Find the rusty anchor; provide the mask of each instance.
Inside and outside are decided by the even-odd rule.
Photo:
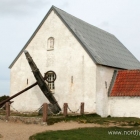
[[[61,109],[55,98],[51,92],[48,86],[45,81],[46,79],[48,83],[55,82],[53,81],[49,81],[47,75],[47,73],[52,72],[50,73],[54,73],[55,77],[54,80],[56,79],[56,75],[53,71],[49,71],[46,73],[45,74],[44,79],[40,72],[35,63],[30,55],[28,51],[25,50],[24,52],[30,66],[32,70],[34,76],[37,82],[36,82],[28,87],[19,92],[5,100],[1,102],[0,103],[0,109],[4,104],[5,106],[5,103],[10,101],[12,99],[18,96],[28,90],[32,88],[37,85],[39,86],[41,90],[44,94],[45,96],[49,101],[52,105],[54,110],[55,110],[55,113],[57,113],[61,111]]]

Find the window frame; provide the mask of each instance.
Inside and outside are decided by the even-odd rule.
[[[54,45],[55,41],[54,37],[49,37],[47,41],[47,51],[49,51],[54,50]]]

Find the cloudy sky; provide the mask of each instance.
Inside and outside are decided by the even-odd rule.
[[[53,5],[81,19],[91,24],[109,32],[113,34],[133,53],[136,58],[140,61],[140,0],[0,0],[0,95],[8,95],[10,91],[10,71],[8,67],[28,40],[43,18],[48,11],[51,7]]]

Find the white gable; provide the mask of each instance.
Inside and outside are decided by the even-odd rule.
[[[47,18],[36,34],[28,45],[26,49],[30,54],[40,70],[42,75],[49,70],[56,71],[57,77],[55,84],[55,91],[54,95],[58,101],[62,109],[63,103],[67,102],[73,111],[79,108],[81,102],[85,102],[86,106],[85,105],[85,110],[91,112],[95,112],[95,102],[96,98],[95,94],[96,90],[96,66],[81,45],[57,15],[52,11]],[[24,54],[21,55],[17,60],[11,69],[11,91],[10,96],[25,88],[36,81],[32,73]],[[13,105],[17,110],[26,111],[30,111],[35,109],[42,105],[43,103],[48,101],[40,90],[38,86],[36,86],[25,93],[15,98]],[[50,50],[47,50],[48,46],[48,40],[50,37],[54,37],[54,49]]]

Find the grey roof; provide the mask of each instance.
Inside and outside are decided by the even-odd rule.
[[[21,51],[16,58],[12,63],[10,66],[10,69],[12,66],[27,46],[37,32],[44,22],[45,20],[48,16],[51,11],[54,10],[56,13],[64,23],[77,39],[81,44],[93,60],[96,64],[98,64],[112,67],[126,69],[136,69],[140,68],[140,63],[126,47],[113,35],[92,25],[89,24],[71,15],[60,9],[53,6],[52,7],[49,11],[36,30],[32,36]]]

